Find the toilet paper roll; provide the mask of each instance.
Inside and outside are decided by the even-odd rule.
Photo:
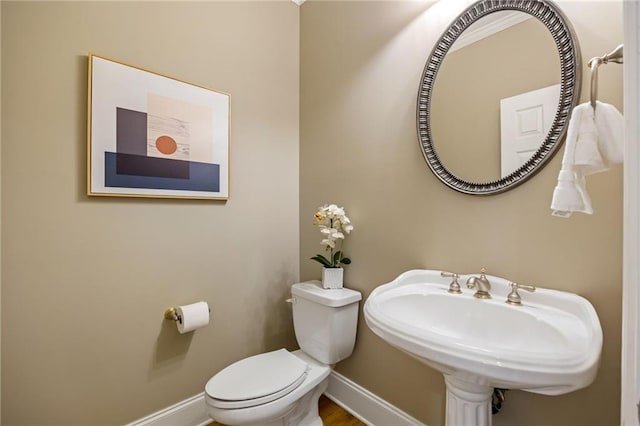
[[[177,321],[177,327],[180,334],[183,334],[208,325],[209,321],[209,308],[207,302],[203,301],[187,305],[179,306],[176,309],[181,320]]]

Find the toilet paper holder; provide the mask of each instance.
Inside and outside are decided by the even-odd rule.
[[[165,319],[174,321],[179,323],[182,324],[182,317],[179,313],[176,307],[171,307],[167,309],[166,309],[164,313],[164,317]],[[211,308],[209,306],[207,311],[211,312]]]
[[[171,307],[167,309],[166,309],[164,313],[164,318],[168,320],[170,320],[178,322],[182,325],[182,318],[175,307]]]

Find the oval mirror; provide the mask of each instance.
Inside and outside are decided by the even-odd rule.
[[[425,159],[433,173],[449,187],[466,194],[487,195],[502,192],[524,182],[549,161],[562,143],[571,113],[579,98],[580,82],[580,54],[577,40],[569,23],[560,10],[547,0],[482,0],[472,4],[452,23],[437,42],[425,66],[418,95],[417,119],[419,141]]]

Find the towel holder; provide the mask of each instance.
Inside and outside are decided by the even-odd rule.
[[[596,107],[597,91],[597,84],[598,82],[597,77],[598,67],[602,64],[606,64],[610,62],[621,64],[623,63],[623,44],[621,44],[608,54],[600,57],[594,57],[587,63],[591,70],[590,99],[590,103],[594,111]]]

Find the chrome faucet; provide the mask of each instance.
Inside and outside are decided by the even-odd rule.
[[[476,290],[474,297],[481,299],[490,299],[491,297],[490,293],[491,285],[485,274],[487,269],[483,268],[481,270],[481,275],[478,277],[471,277],[466,281],[467,288]]]

